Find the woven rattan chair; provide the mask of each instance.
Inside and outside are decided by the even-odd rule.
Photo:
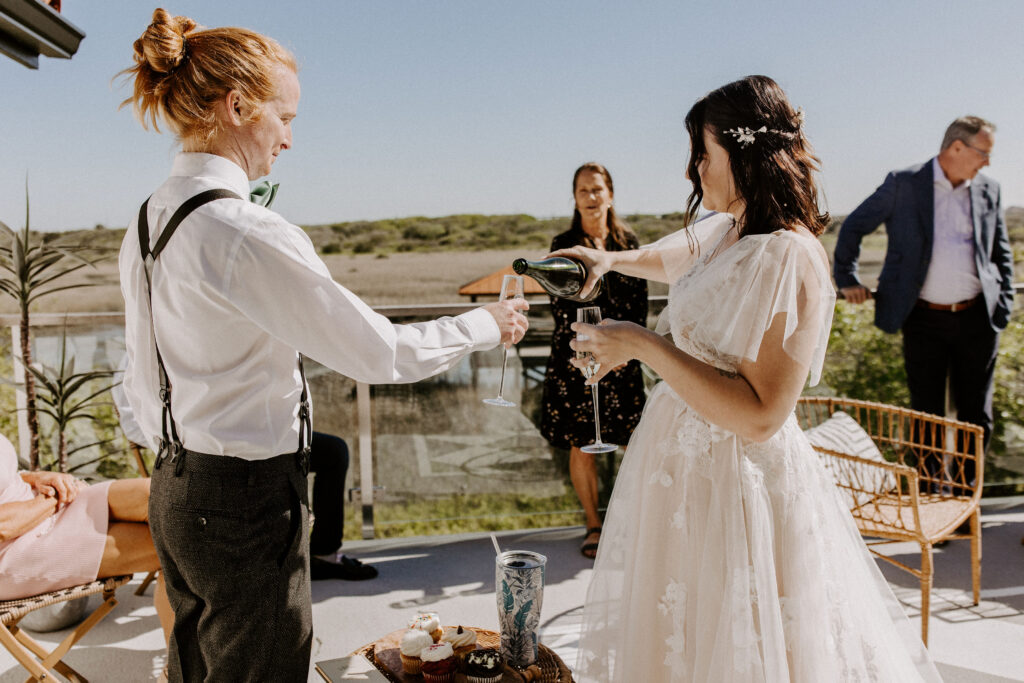
[[[921,586],[922,639],[927,646],[931,591],[934,572],[932,550],[937,543],[948,540],[969,538],[971,542],[971,568],[974,605],[979,604],[981,549],[980,501],[984,468],[983,431],[980,426],[883,404],[851,399],[806,397],[799,400],[796,413],[802,428],[807,429],[821,424],[837,411],[845,412],[865,430],[887,461],[880,462],[817,446],[815,450],[824,457],[848,503],[861,534],[869,539],[867,546],[878,557],[916,576]],[[903,541],[917,542],[922,550],[920,568],[916,569],[878,552],[874,546]],[[975,464],[976,481],[965,481],[965,464],[971,461]],[[957,527],[969,520],[970,533],[957,533]]]
[[[77,642],[116,606],[115,589],[133,579],[131,574],[101,579],[88,583],[17,600],[0,601],[0,642],[30,674],[28,681],[57,681],[54,670],[73,682],[88,683],[86,678],[61,660]],[[47,652],[42,645],[30,637],[18,626],[18,622],[27,614],[39,608],[91,595],[102,592],[102,603],[83,621],[52,651]]]

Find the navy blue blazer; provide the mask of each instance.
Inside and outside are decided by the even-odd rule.
[[[858,262],[862,238],[884,223],[888,237],[887,251],[877,287],[875,321],[877,327],[891,333],[898,331],[916,303],[930,263],[934,233],[934,195],[932,161],[906,169],[890,172],[881,186],[846,218],[840,229],[834,253],[834,276],[838,288],[859,285]],[[975,261],[991,326],[998,331],[1006,327],[1012,307],[1013,287],[1013,255],[1002,209],[999,183],[979,173],[971,182],[969,191],[974,232]]]

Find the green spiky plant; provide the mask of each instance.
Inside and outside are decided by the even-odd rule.
[[[61,339],[60,365],[54,368],[43,364],[41,369],[31,366],[25,366],[38,385],[37,411],[52,419],[56,428],[54,453],[57,457],[56,467],[62,472],[79,469],[95,462],[103,457],[78,464],[74,467],[69,468],[69,457],[79,451],[106,443],[106,441],[97,441],[68,449],[67,431],[72,422],[83,420],[97,421],[95,408],[111,403],[100,399],[115,385],[103,381],[98,389],[97,382],[111,378],[114,373],[109,370],[93,370],[75,373],[75,356],[67,356],[66,324]],[[47,469],[52,469],[52,462]]]
[[[82,268],[93,265],[104,256],[95,248],[85,246],[48,244],[36,235],[34,239],[30,232],[30,210],[28,184],[26,179],[26,206],[24,231],[18,233],[0,221],[0,270],[7,272],[0,280],[0,290],[16,300],[20,314],[20,359],[24,368],[31,368],[32,362],[30,336],[30,306],[41,298],[61,291],[91,285],[85,282],[59,286],[56,281]],[[30,441],[29,464],[31,470],[39,468],[39,434],[34,373],[25,372],[25,391],[27,403],[27,418]],[[91,255],[92,259],[84,257],[83,252]]]

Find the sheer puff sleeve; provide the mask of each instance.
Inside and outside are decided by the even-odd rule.
[[[748,235],[712,260],[702,273],[691,273],[694,277],[684,277],[673,290],[672,314],[673,328],[695,348],[702,349],[733,365],[745,360],[753,361],[757,359],[765,333],[780,315],[785,319],[783,349],[790,357],[809,368],[809,385],[816,385],[820,379],[835,301],[835,291],[831,283],[827,256],[817,239],[809,235],[792,231],[780,231],[765,235]]]
[[[652,243],[638,247],[643,250],[656,252],[660,255],[668,284],[673,283],[689,270],[704,252],[712,248],[726,231],[734,224],[734,219],[730,214],[713,212],[702,217],[690,226],[669,234]]]

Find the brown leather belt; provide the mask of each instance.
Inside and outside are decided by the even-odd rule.
[[[971,307],[980,301],[982,297],[980,294],[970,299],[952,304],[939,304],[930,302],[923,299],[918,299],[916,303],[916,307],[949,312],[957,312],[965,310]]]

